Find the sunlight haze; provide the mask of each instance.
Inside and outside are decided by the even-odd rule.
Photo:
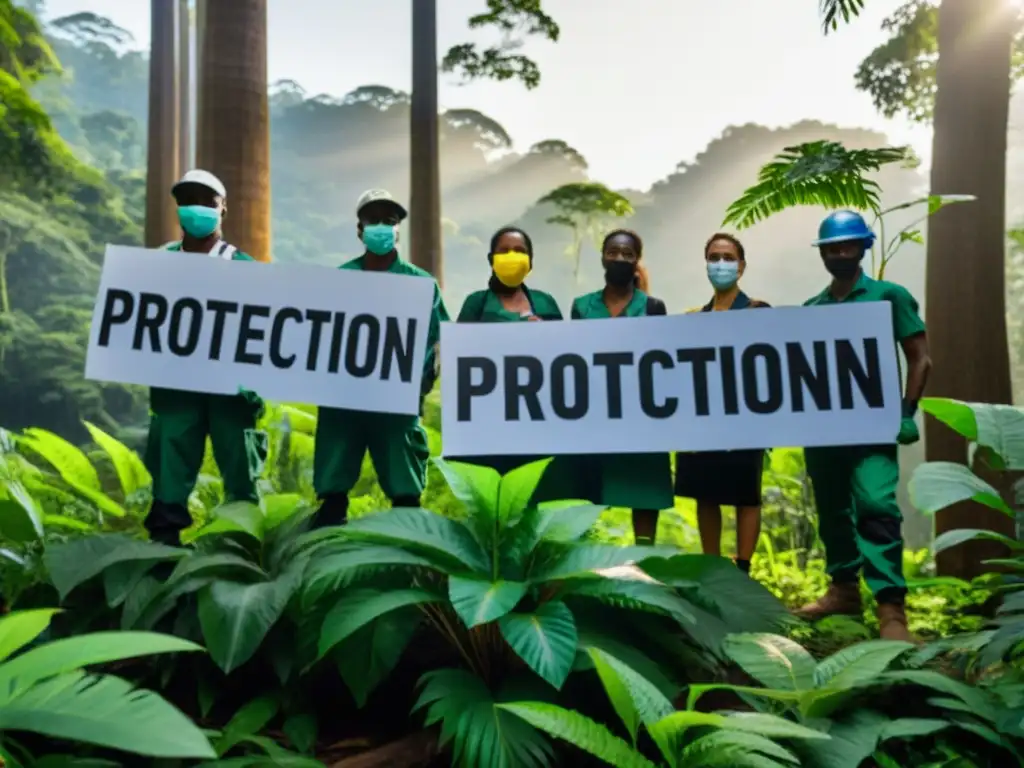
[[[879,23],[900,4],[895,0],[877,0],[854,24],[824,38],[815,12],[816,0],[591,0],[549,0],[544,7],[561,25],[562,37],[557,44],[531,41],[524,49],[540,66],[543,81],[532,93],[519,84],[482,81],[464,86],[443,75],[439,95],[444,108],[476,108],[506,127],[519,152],[546,138],[561,138],[580,150],[591,164],[590,176],[614,187],[645,189],[701,150],[727,126],[754,122],[774,128],[807,119],[886,132],[893,143],[910,144],[926,162],[931,150],[930,128],[879,117],[867,95],[854,89],[853,73],[862,59],[884,39]],[[269,0],[269,80],[294,79],[311,95],[323,93],[339,96],[370,82],[408,91],[411,68],[411,8],[409,0],[381,0],[373,5],[302,0]],[[138,0],[46,0],[48,19],[88,10],[108,17],[134,34],[138,48],[149,46],[149,4]],[[444,0],[439,3],[439,51],[463,41],[487,41],[487,36],[467,29],[466,19],[484,9],[483,0]]]

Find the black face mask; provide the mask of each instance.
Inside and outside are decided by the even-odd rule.
[[[861,263],[862,259],[828,257],[823,257],[824,266],[830,274],[837,279],[843,280],[852,278],[856,276],[861,267]]]
[[[625,261],[611,261],[606,263],[605,270],[606,282],[610,285],[617,287],[623,287],[628,285],[634,280],[636,273],[636,264]]]

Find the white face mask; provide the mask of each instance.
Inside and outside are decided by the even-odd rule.
[[[707,263],[707,272],[709,280],[716,290],[725,290],[731,288],[738,282],[739,276],[739,263],[735,261],[727,261],[721,260]]]

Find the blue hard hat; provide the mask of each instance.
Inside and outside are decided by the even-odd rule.
[[[857,212],[842,209],[831,214],[823,220],[819,227],[818,239],[811,244],[816,247],[833,243],[853,241],[865,241],[865,249],[870,248],[875,240],[875,236],[863,217]]]

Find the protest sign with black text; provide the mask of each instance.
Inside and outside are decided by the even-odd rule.
[[[890,303],[876,302],[824,307],[799,307],[608,320],[496,324],[444,324],[441,339],[442,427],[444,455],[532,455],[636,453],[678,450],[724,450],[797,446],[893,444],[900,426],[901,398]]]
[[[266,264],[218,259],[206,255],[108,245],[90,335],[85,377],[90,379],[220,394],[235,394],[241,386],[269,399],[388,413],[417,414],[434,286],[432,281],[417,277],[299,265]]]

